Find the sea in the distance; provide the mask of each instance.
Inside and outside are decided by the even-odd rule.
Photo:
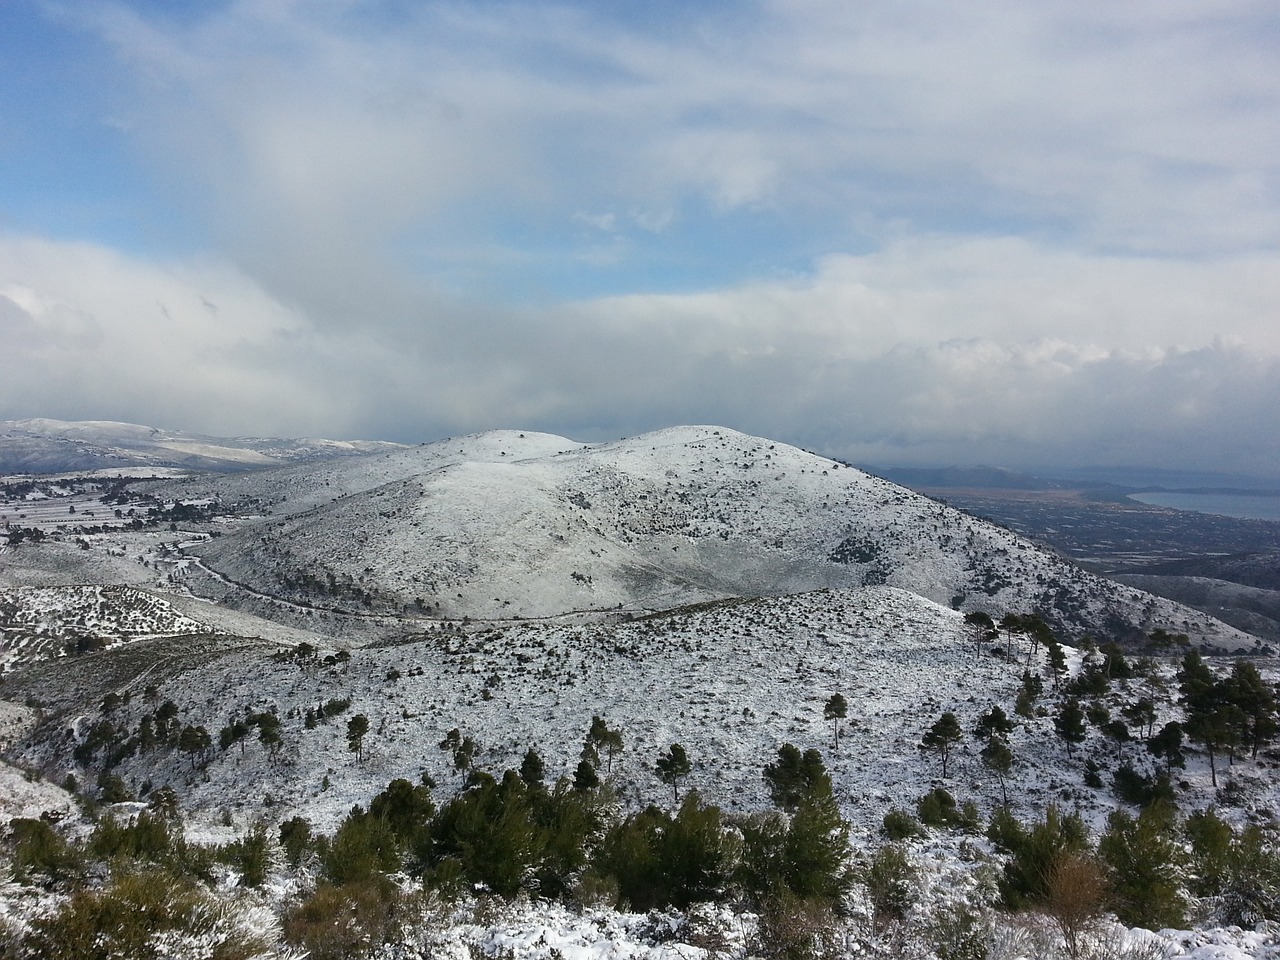
[[[1130,494],[1131,499],[1152,505],[1236,518],[1280,521],[1280,496],[1269,496],[1238,494],[1161,492]]]

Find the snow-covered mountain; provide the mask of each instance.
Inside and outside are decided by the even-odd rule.
[[[397,444],[375,441],[290,440],[269,438],[217,438],[113,421],[64,421],[48,419],[0,421],[0,474],[46,474],[78,471],[119,470],[140,467],[237,471],[268,468],[299,461],[311,462],[396,448]]]
[[[1198,612],[1085,572],[1063,558],[1008,531],[840,463],[786,445],[716,427],[678,427],[610,443],[587,445],[552,436],[505,431],[461,438],[390,453],[245,476],[195,479],[168,487],[172,497],[219,497],[225,504],[249,504],[269,515],[189,549],[223,580],[241,587],[241,600],[274,596],[312,610],[420,618],[507,620],[554,617],[587,611],[637,613],[729,597],[781,595],[818,589],[889,585],[964,611],[1040,612],[1066,637],[1136,638],[1158,627],[1225,649],[1252,648],[1255,639]]]

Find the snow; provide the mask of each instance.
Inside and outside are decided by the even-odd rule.
[[[1016,536],[827,459],[721,428],[702,425],[592,446],[545,434],[502,431],[261,473],[165,481],[162,498],[222,505],[216,529],[117,531],[87,537],[88,551],[57,540],[0,551],[0,605],[8,614],[2,662],[30,667],[5,679],[0,695],[41,701],[57,722],[36,729],[34,708],[0,702],[0,740],[18,765],[0,764],[0,817],[78,816],[71,795],[22,768],[85,775],[70,756],[108,692],[133,695],[110,719],[131,730],[163,699],[178,705],[180,722],[217,730],[244,710],[276,709],[285,743],[273,753],[254,739],[194,762],[170,748],[125,758],[115,770],[130,788],[174,786],[193,841],[224,844],[264,816],[272,826],[298,813],[326,832],[397,777],[432,776],[438,801],[458,790],[463,778],[438,743],[452,727],[480,741],[479,767],[500,773],[536,747],[553,778],[571,773],[593,715],[625,737],[608,777],[626,809],[673,800],[652,767],[659,750],[681,742],[695,765],[682,787],[737,813],[769,805],[761,770],[783,743],[821,750],[859,849],[877,846],[882,815],[941,785],[988,816],[1001,794],[968,732],[993,703],[1010,710],[1024,667],[1042,671],[1045,657],[1014,640],[1014,660],[978,650],[952,598],[964,593],[962,609],[1025,610],[1051,585],[1065,584],[1082,621],[1120,613],[1142,628],[1164,623],[1222,645],[1251,647],[1251,640],[1186,609],[1089,576]],[[435,905],[382,957],[651,958],[747,956],[755,919],[724,909],[644,916],[526,901],[497,906],[476,901],[454,909]],[[1097,830],[1116,801],[1082,784],[1086,757],[1115,768],[1115,747],[1096,732],[1069,758],[1048,715],[1022,719],[1009,739],[1017,762],[1007,785],[1017,813],[1034,818],[1051,802],[1081,815]],[[994,855],[982,839],[938,834],[910,846],[921,874],[922,918],[962,895],[986,903],[982,874]],[[1280,956],[1274,927],[1122,934],[1135,944],[1155,937],[1172,956],[1196,959]],[[1244,805],[1225,813],[1238,822],[1280,808],[1280,792],[1268,764],[1240,759],[1231,774],[1244,788]],[[936,759],[918,749],[923,732],[944,711],[956,712],[966,733],[944,781]],[[235,922],[274,936],[275,909],[299,888],[279,875],[264,895],[237,900]],[[371,593],[370,605],[287,592],[281,580],[304,570]],[[1216,802],[1205,758],[1195,754],[1177,778],[1185,811]],[[115,650],[38,665],[36,656],[62,645],[73,627],[122,645]],[[56,902],[11,885],[0,891],[0,919],[49,911]],[[839,751],[822,706],[837,691],[850,703]],[[345,720],[359,712],[371,720],[363,760],[348,749]],[[351,709],[308,730],[304,714],[319,703],[349,697]],[[1011,932],[1004,960],[1037,955]],[[165,949],[198,957],[206,947],[177,939]],[[304,641],[319,650],[313,659],[286,655]],[[1129,757],[1145,770],[1154,763],[1133,746]],[[1114,699],[1138,696],[1137,680]]]

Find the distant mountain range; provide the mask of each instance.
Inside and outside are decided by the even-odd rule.
[[[236,471],[267,468],[295,462],[309,462],[392,449],[399,445],[376,441],[340,441],[309,439],[217,438],[113,421],[87,421],[71,422],[47,419],[0,421],[0,474],[44,474],[151,467],[220,471]]]

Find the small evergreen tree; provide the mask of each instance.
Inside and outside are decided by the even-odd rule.
[[[1059,737],[1066,743],[1069,757],[1073,756],[1073,750],[1074,746],[1083,742],[1087,736],[1087,731],[1084,712],[1078,700],[1070,697],[1062,706],[1054,721],[1055,728]]]
[[[1013,754],[1007,742],[1003,737],[993,734],[981,753],[982,762],[997,776],[1002,792],[1002,804],[1004,808],[1008,806],[1006,779],[1012,768],[1013,762]]]
[[[369,721],[366,715],[359,714],[354,716],[348,721],[347,732],[348,749],[356,754],[359,761],[363,761],[363,742],[369,728]]]
[[[974,738],[980,740],[989,740],[994,736],[1006,737],[1014,730],[1015,724],[999,705],[993,705],[988,712],[982,715],[975,726]]]
[[[956,715],[951,712],[945,712],[929,729],[924,735],[919,746],[920,749],[937,753],[942,763],[942,777],[946,778],[949,758],[953,747],[962,740],[961,728]]]
[[[1181,892],[1179,879],[1183,853],[1174,836],[1172,811],[1167,806],[1152,804],[1143,809],[1136,819],[1121,810],[1112,811],[1108,819],[1108,828],[1098,842],[1098,854],[1110,868],[1112,893],[1111,905],[1122,922],[1130,926],[1141,926],[1155,930],[1168,927],[1181,928],[1185,922],[1186,902]]]
[[[519,774],[526,784],[531,787],[542,784],[545,774],[545,766],[541,757],[533,748],[529,748],[524,757],[521,764]]]
[[[573,782],[574,789],[581,792],[593,790],[601,784],[595,768],[588,760],[584,759],[579,762],[575,771]]]
[[[1185,767],[1185,759],[1182,748],[1184,736],[1182,725],[1174,720],[1164,725],[1159,733],[1147,741],[1148,751],[1157,757],[1165,758],[1167,776],[1171,776],[1173,766]]]
[[[661,752],[656,763],[656,769],[661,780],[672,786],[674,802],[679,803],[678,789],[680,781],[692,771],[692,765],[684,749],[679,743],[673,743],[669,749]]]
[[[763,778],[769,786],[771,798],[776,805],[788,811],[794,811],[806,797],[831,792],[831,781],[819,752],[813,748],[802,753],[793,744],[787,743],[778,749],[777,759],[764,767]]]
[[[833,726],[834,750],[839,751],[840,731],[840,721],[847,717],[848,705],[844,696],[838,692],[832,695],[826,703],[824,709],[824,719],[831,721]]]

